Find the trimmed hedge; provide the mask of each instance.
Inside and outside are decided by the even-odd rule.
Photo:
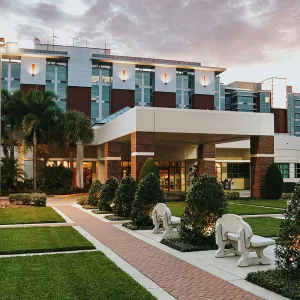
[[[119,184],[118,180],[114,177],[110,177],[103,186],[100,194],[99,205],[99,210],[110,211],[112,211],[112,207],[113,201],[115,197],[116,190],[118,189]]]
[[[143,165],[141,170],[139,178],[139,182],[143,179],[150,173],[154,173],[157,178],[159,178],[159,171],[158,167],[157,167],[155,162],[152,158],[148,158]]]
[[[265,183],[265,190],[266,198],[269,199],[280,199],[282,194],[283,188],[283,179],[282,174],[277,164],[273,163],[271,164],[270,164],[267,170],[265,177],[266,182]]]
[[[10,194],[9,197],[9,201],[11,204],[18,205],[27,205],[42,206],[46,206],[46,202],[47,198],[45,193],[21,193],[17,194]]]
[[[223,191],[225,192],[225,196],[227,200],[239,200],[240,198],[240,193],[235,191],[236,192],[232,191]]]
[[[88,203],[89,205],[94,206],[98,206],[99,204],[100,197],[102,188],[103,188],[103,185],[100,180],[96,179],[91,185],[89,190]]]

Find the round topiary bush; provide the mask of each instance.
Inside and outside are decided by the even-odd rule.
[[[295,187],[295,188],[291,202],[288,206],[285,214],[285,218],[280,227],[280,231],[278,237],[275,250],[276,262],[279,268],[287,271],[287,273],[293,276],[300,278],[300,181]]]
[[[92,206],[97,206],[99,203],[101,192],[103,185],[100,180],[96,179],[91,185],[89,191],[88,204]]]
[[[115,197],[115,193],[117,189],[119,184],[118,180],[114,177],[110,177],[103,186],[102,189],[99,202],[99,210],[104,211],[111,211],[112,209],[112,203]]]
[[[130,176],[126,176],[126,177],[122,179],[116,192],[114,203],[115,204],[113,208],[114,211],[117,215],[126,217],[130,217],[131,210],[137,188],[137,184],[135,180]]]
[[[265,177],[265,194],[266,198],[271,199],[280,199],[282,194],[283,186],[283,178],[280,170],[277,164],[273,163],[271,164],[270,164],[267,170]]]
[[[181,228],[180,235],[182,239],[194,245],[198,245],[211,244],[215,243],[214,236],[216,220],[227,212],[227,201],[222,186],[213,175],[204,174],[194,181],[192,186],[187,193],[186,206],[181,221]]]
[[[155,162],[152,158],[148,158],[145,162],[142,168],[140,173],[139,180],[140,182],[147,174],[152,173],[154,173],[157,177],[158,179],[159,177],[159,171],[158,167],[157,167]]]
[[[149,173],[149,174],[145,176],[139,184],[135,196],[132,207],[131,215],[132,223],[136,226],[147,226],[152,224],[151,216],[153,209],[157,203],[161,203],[164,202],[164,195],[162,190],[160,186],[160,181],[158,177],[153,173]]]

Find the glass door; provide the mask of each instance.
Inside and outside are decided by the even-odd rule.
[[[159,172],[160,174],[160,179],[161,187],[164,191],[168,191],[169,189],[169,169],[167,168],[160,168]]]

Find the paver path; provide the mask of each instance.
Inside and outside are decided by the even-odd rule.
[[[123,259],[177,299],[183,300],[210,299],[219,300],[228,299],[262,299],[258,297],[196,267],[136,238],[129,234],[116,228],[110,223],[104,222],[74,207],[66,206],[62,206],[58,208],[76,223],[113,251]]]

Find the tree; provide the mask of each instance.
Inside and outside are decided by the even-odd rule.
[[[68,144],[70,151],[70,167],[73,172],[73,151],[76,147],[78,143],[89,144],[93,142],[94,135],[92,127],[91,122],[88,116],[82,112],[76,111],[68,111],[65,113],[64,126],[64,132],[66,143]]]
[[[135,180],[130,176],[126,176],[126,177],[122,179],[116,192],[116,196],[115,197],[113,211],[114,209],[115,214],[120,215],[118,216],[130,217],[131,210],[137,188],[137,184]]]
[[[112,209],[112,207],[111,206],[115,197],[115,193],[117,189],[119,184],[118,180],[114,177],[110,177],[103,186],[102,189],[100,197],[99,206],[99,210],[107,211],[111,211]]]
[[[103,185],[100,180],[96,179],[91,185],[89,191],[88,204],[92,206],[96,206],[100,204],[99,203],[102,187],[103,189]]]
[[[46,91],[45,93],[38,91],[30,90],[25,98],[25,100],[27,107],[27,113],[24,117],[22,124],[23,131],[31,142],[33,149],[33,171],[34,191],[38,190],[37,189],[37,154],[38,138],[42,138],[51,131],[51,126],[55,125],[61,116],[62,112],[57,103],[57,97],[54,93],[50,91]]]
[[[158,179],[159,177],[159,171],[158,167],[157,167],[155,162],[152,158],[148,158],[143,165],[143,166],[140,173],[139,180],[140,181],[147,175],[150,173],[154,173],[157,177]]]
[[[187,193],[187,197],[185,210],[181,220],[181,227],[180,236],[192,244],[197,245],[201,245],[207,243],[214,243],[214,235],[216,220],[222,216],[223,214],[227,212],[227,201],[222,186],[214,175],[203,174],[199,178],[194,180],[192,186]]]
[[[271,199],[280,199],[282,194],[283,184],[283,178],[280,170],[277,164],[273,163],[271,164],[270,164],[268,168],[265,176],[266,180],[265,187],[265,194],[266,198]]]
[[[300,181],[295,187],[295,188],[291,202],[288,206],[285,215],[285,220],[281,223],[280,230],[276,243],[275,253],[276,257],[276,263],[278,267],[284,270],[289,274],[296,277],[300,278]]]
[[[12,159],[14,159],[14,149],[23,137],[21,132],[22,126],[22,122],[27,110],[27,106],[24,100],[23,94],[19,91],[13,92],[15,93],[10,93],[6,90],[2,90],[1,99],[2,97],[1,110],[1,143],[3,147],[4,153],[8,158],[8,156]]]
[[[157,203],[162,203],[165,201],[163,192],[160,186],[160,181],[158,177],[153,173],[149,173],[142,179],[138,186],[132,206],[131,217],[133,224],[137,226],[146,226],[152,224],[151,215],[154,208]]]

